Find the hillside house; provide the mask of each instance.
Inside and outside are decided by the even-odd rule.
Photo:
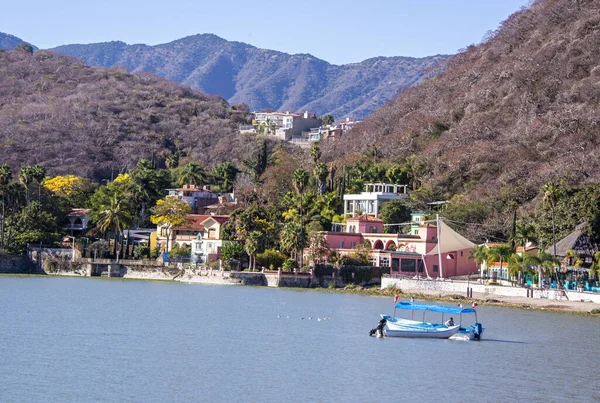
[[[205,186],[201,188],[193,185],[185,185],[181,188],[171,189],[167,189],[168,195],[177,197],[181,200],[188,202],[192,209],[192,213],[197,214],[202,209],[208,206],[219,202],[219,198],[220,194],[211,192],[208,186]]]
[[[478,268],[476,262],[468,257],[474,244],[459,235],[442,222],[440,232],[442,259],[442,271],[439,266],[437,227],[431,224],[417,222],[413,216],[414,226],[419,229],[417,234],[383,233],[383,220],[369,215],[363,215],[346,220],[345,232],[322,232],[330,250],[335,251],[340,255],[351,255],[359,245],[366,243],[370,248],[369,259],[372,266],[391,267],[391,274],[416,276],[445,277],[450,277],[478,273]],[[309,259],[307,250],[305,259]]]
[[[222,245],[221,237],[223,224],[228,222],[229,216],[206,215],[189,214],[187,217],[187,222],[180,226],[174,227],[169,231],[167,225],[157,225],[157,244],[161,251],[169,252],[176,244],[180,246],[191,246],[194,250],[194,242],[198,240],[200,235],[201,239],[205,242],[203,251],[206,256],[217,256]],[[167,242],[168,236],[170,240]]]
[[[299,114],[287,112],[256,112],[252,124],[258,134],[264,134],[273,135],[282,140],[290,141],[294,137],[301,137],[302,133],[311,129],[320,127],[322,122],[313,115],[311,116],[307,111],[303,114]],[[240,128],[240,132],[250,133],[251,129],[246,125]]]
[[[70,231],[71,235],[82,235],[86,230],[91,217],[90,216],[90,210],[81,208],[73,208],[67,215],[68,222],[63,228]]]
[[[358,194],[346,194],[343,196],[344,210],[344,214],[354,216],[358,213],[363,214],[378,216],[382,204],[391,200],[401,200],[408,197],[407,189],[407,185],[390,184],[382,183],[365,184],[365,191]]]

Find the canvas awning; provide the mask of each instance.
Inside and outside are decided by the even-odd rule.
[[[440,241],[427,255],[438,255],[438,246],[441,250],[441,253],[446,253],[460,250],[465,249],[469,249],[475,247],[475,244],[470,241],[459,234],[442,221],[440,221]]]

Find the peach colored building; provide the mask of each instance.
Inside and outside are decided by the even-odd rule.
[[[384,224],[382,220],[368,215],[364,215],[347,219],[345,232],[327,232],[323,233],[329,248],[336,251],[341,255],[351,254],[358,245],[367,243],[371,249],[369,260],[373,266],[391,267],[391,274],[413,275],[436,277],[440,277],[439,262],[439,257],[437,253],[437,227],[431,224],[418,224],[418,231],[413,230],[412,234],[389,234],[383,233]],[[478,268],[475,260],[469,258],[471,247],[462,247],[471,243],[461,237],[442,223],[442,271],[443,277],[450,277],[478,273]],[[460,237],[465,242],[450,242],[454,239],[459,240]],[[444,243],[445,236],[448,242]],[[452,249],[455,244],[457,248]]]

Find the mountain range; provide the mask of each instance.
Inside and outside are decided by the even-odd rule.
[[[333,65],[307,54],[289,54],[272,50],[260,49],[245,43],[228,41],[212,34],[204,34],[186,37],[169,43],[153,46],[140,44],[130,45],[119,41],[90,44],[75,44],[56,47],[52,50],[65,55],[75,56],[91,66],[110,68],[121,67],[130,72],[150,72],[164,78],[184,84],[204,93],[219,95],[231,104],[246,103],[252,110],[307,111],[320,115],[331,114],[336,118],[350,117],[361,119],[390,100],[401,91],[442,70],[447,56],[440,55],[422,58],[398,57],[377,57],[357,63],[342,65]],[[0,33],[0,44],[6,42],[5,47],[16,46],[18,38]]]

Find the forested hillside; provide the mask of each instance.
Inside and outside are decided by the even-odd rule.
[[[349,116],[361,119],[390,100],[400,91],[421,81],[424,77],[438,73],[442,69],[447,56],[434,56],[422,58],[396,57],[380,57],[345,65],[333,65],[307,54],[290,54],[259,48],[240,42],[232,42],[210,34],[192,36],[156,46],[130,45],[120,42],[60,46],[52,50],[77,57],[91,65],[103,67],[122,66],[132,72],[146,71],[187,85],[204,93],[221,95],[231,104],[246,103],[253,110],[272,109],[276,110],[303,111],[307,110],[318,115],[331,114],[337,118]]]
[[[529,8],[513,14],[484,44],[470,47],[450,60],[444,73],[405,91],[387,105],[374,113],[349,137],[329,148],[327,154],[329,158],[351,160],[360,155],[371,160],[397,161],[412,155],[423,163],[419,170],[425,184],[434,186],[436,197],[450,197],[455,194],[465,194],[468,199],[495,200],[509,197],[521,203],[536,197],[543,183],[563,179],[571,185],[600,181],[599,105],[600,97],[600,2],[588,0],[538,0]]]
[[[129,74],[122,70],[87,67],[77,59],[41,50],[33,54],[23,50],[0,51],[0,161],[16,167],[38,163],[46,166],[51,174],[70,173],[97,179],[110,177],[121,171],[134,167],[141,158],[154,159],[160,166],[169,155],[196,160],[209,166],[222,161],[240,161],[247,149],[255,146],[255,138],[239,137],[236,125],[248,121],[247,113],[229,107],[222,98],[202,94],[184,86],[158,78],[148,73]]]

